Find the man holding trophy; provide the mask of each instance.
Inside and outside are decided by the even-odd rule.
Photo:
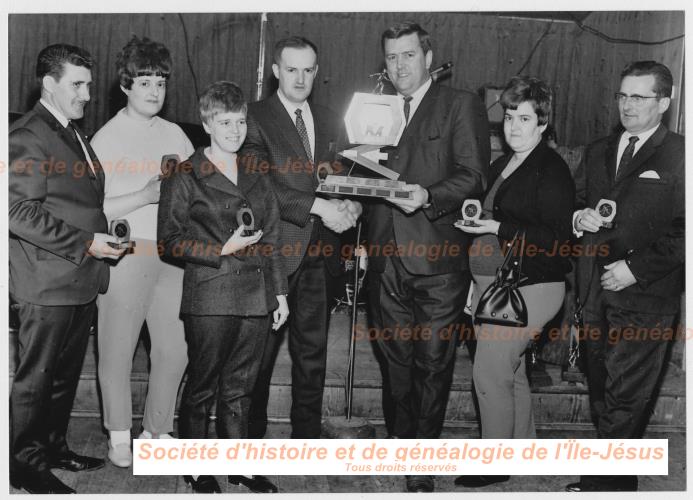
[[[467,251],[472,238],[453,227],[465,199],[478,198],[484,191],[490,156],[490,147],[486,112],[476,94],[440,86],[432,81],[429,71],[433,56],[429,34],[416,23],[401,23],[386,29],[381,38],[387,73],[397,93],[406,126],[398,142],[388,153],[387,166],[407,183],[401,189],[410,193],[410,197],[395,197],[375,202],[368,212],[369,267],[372,272],[369,293],[369,319],[371,326],[383,332],[405,327],[429,331],[431,335],[408,339],[379,336],[377,341],[384,358],[384,399],[393,405],[386,424],[393,438],[438,438],[441,432],[453,371],[457,336],[470,283]],[[414,492],[429,492],[435,490],[432,476],[407,476],[407,490]],[[425,245],[428,251],[421,253],[407,250]]]

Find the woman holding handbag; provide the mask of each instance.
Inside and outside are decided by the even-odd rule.
[[[542,132],[546,129],[552,106],[551,89],[537,78],[513,77],[499,98],[504,111],[503,129],[506,142],[512,151],[496,160],[490,168],[489,187],[482,204],[483,216],[474,226],[456,222],[456,227],[468,233],[480,235],[473,247],[479,250],[470,253],[470,268],[476,285],[472,298],[477,346],[473,369],[473,378],[480,409],[482,438],[508,438],[527,439],[536,437],[531,407],[531,394],[525,370],[524,353],[530,341],[561,308],[565,293],[564,276],[570,269],[569,259],[571,231],[570,222],[573,211],[575,188],[568,166],[557,153],[542,141]],[[480,487],[507,480],[509,476],[459,476],[455,483],[467,487]]]

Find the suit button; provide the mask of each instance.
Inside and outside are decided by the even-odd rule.
[[[261,273],[261,268],[257,268],[257,273]]]
[[[238,270],[237,269],[235,273],[237,274],[235,275],[240,275],[240,271]]]
[[[499,207],[498,206],[494,206],[493,208],[494,212],[495,210],[499,210]]]
[[[312,214],[309,218],[310,222],[315,222],[315,216],[313,215]]]
[[[225,206],[226,209],[229,209],[230,207],[231,206],[227,203]]]

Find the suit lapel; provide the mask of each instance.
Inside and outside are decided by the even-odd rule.
[[[33,107],[37,113],[58,135],[62,140],[75,154],[80,161],[86,161],[83,150],[80,145],[76,143],[70,131],[59,122],[55,116],[51,113],[39,102]],[[90,155],[95,169],[93,173],[87,162],[85,167],[92,186],[95,190],[101,203],[103,203],[105,179],[102,169],[94,152],[84,134],[80,131],[78,127],[75,127],[78,132]]]
[[[617,184],[636,173],[643,164],[645,162],[653,155],[664,139],[667,131],[665,127],[660,124],[658,128],[655,132],[641,147],[633,157],[631,161],[623,170],[618,172]]]
[[[274,123],[276,128],[279,132],[291,146],[297,158],[307,160],[306,154],[300,137],[296,128],[295,123],[279,99],[276,93],[269,98],[269,106],[272,116],[269,117],[269,123]]]
[[[436,111],[436,103],[439,93],[439,87],[433,82],[431,86],[424,95],[420,103],[401,136],[397,148],[411,149],[411,147],[420,147],[420,142],[431,138],[427,134],[434,131],[422,129]],[[400,168],[410,165],[409,161],[402,162],[397,162],[391,168],[401,174],[402,178],[406,178],[406,172]]]
[[[615,134],[608,140],[604,156],[604,167],[606,170],[606,177],[610,188],[615,181],[616,171],[616,166],[618,147],[620,136],[620,134]]]

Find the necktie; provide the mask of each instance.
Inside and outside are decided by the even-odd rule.
[[[636,135],[629,138],[629,143],[624,151],[620,160],[616,174],[617,179],[620,174],[628,165],[631,161],[633,157],[634,153],[635,145],[639,139]]]
[[[310,143],[305,123],[302,117],[302,110],[296,108],[295,112],[296,116],[296,127],[303,144],[304,149],[308,158],[311,163],[313,160]]]
[[[77,127],[72,121],[68,121],[68,126],[67,128],[72,138],[75,142],[82,153],[82,157],[90,167],[90,171],[95,174],[95,168],[93,165],[93,160],[86,147],[82,142],[77,131]]]
[[[68,121],[68,131],[69,131],[72,138],[79,147],[81,151],[82,150],[82,146],[77,134],[76,128],[72,121]]]
[[[408,97],[404,97],[404,108],[405,122],[405,126],[408,125],[409,118],[410,112],[410,102],[414,99],[410,96],[406,96]]]

